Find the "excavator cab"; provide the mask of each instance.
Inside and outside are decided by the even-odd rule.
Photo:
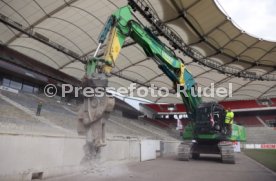
[[[224,107],[214,102],[209,102],[211,103],[204,103],[200,104],[196,110],[195,123],[194,125],[195,129],[195,134],[224,134],[224,127],[225,112]]]

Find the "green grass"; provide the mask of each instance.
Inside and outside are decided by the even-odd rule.
[[[251,158],[262,164],[268,168],[276,172],[276,150],[262,149],[254,150],[248,149],[250,150],[244,150],[244,153]]]

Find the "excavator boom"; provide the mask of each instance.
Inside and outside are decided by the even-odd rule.
[[[163,43],[154,35],[153,35],[149,29],[143,26],[139,23],[133,20],[131,16],[131,6],[126,6],[117,10],[109,19],[113,19],[113,23],[114,25],[111,29],[108,40],[107,45],[105,52],[104,59],[106,63],[103,67],[102,73],[109,74],[113,68],[112,65],[114,65],[125,40],[127,36],[128,37],[132,38],[135,42],[141,46],[148,57],[152,58],[158,65],[158,66],[169,78],[172,82],[174,88],[177,85],[185,87],[186,94],[180,93],[182,97],[184,103],[187,109],[192,113],[201,102],[202,102],[200,97],[192,96],[191,94],[191,90],[196,84],[191,74],[186,68],[183,60],[176,56],[172,50],[170,49]]]

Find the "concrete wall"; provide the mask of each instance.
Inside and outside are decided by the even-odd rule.
[[[43,172],[43,178],[47,178],[77,171],[81,169],[80,163],[84,156],[84,152],[83,148],[85,144],[85,139],[82,137],[68,137],[44,135],[17,135],[4,133],[0,133],[0,181],[9,180],[31,180],[32,173]],[[140,144],[141,140],[121,139],[107,139],[107,146],[102,148],[101,157],[103,161],[118,161],[125,160],[140,161],[141,151]],[[162,141],[160,149],[162,156],[169,156],[176,155],[178,146],[180,142]],[[155,140],[158,144],[155,143],[152,147],[155,153],[160,147],[159,141]]]
[[[85,141],[83,138],[77,137],[73,138],[44,136],[30,135],[10,135],[6,134],[0,136],[0,180],[8,179],[9,177],[13,176],[15,180],[29,180],[33,172],[44,172],[43,176],[57,175],[61,174],[65,172],[70,172],[76,169],[84,155],[83,148]]]
[[[141,140],[141,161],[144,161],[156,159],[157,155],[156,152],[161,149],[159,145],[159,148],[157,147],[158,143],[160,146],[160,140],[159,142],[159,140]]]
[[[2,134],[0,137],[0,180],[30,180],[32,173],[39,172],[43,172],[43,178],[61,175],[80,170],[80,163],[84,156],[83,146],[85,145],[85,139],[81,137],[66,137],[34,135],[22,135]],[[129,160],[140,161],[140,140],[131,140],[107,139],[107,146],[102,149],[102,161],[110,161]]]
[[[178,147],[181,142],[179,141],[161,141],[161,146],[160,144],[161,150],[161,155],[162,157],[171,156],[177,156],[178,148]]]
[[[107,142],[107,146],[103,147],[101,154],[102,161],[115,161],[126,160],[139,161],[140,159],[140,140],[131,140],[113,139],[108,139]]]

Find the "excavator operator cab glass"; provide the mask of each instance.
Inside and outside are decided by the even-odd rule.
[[[196,122],[199,122],[197,123],[201,122],[201,123],[205,122],[209,122],[209,119],[211,111],[210,107],[201,107],[203,108],[199,108],[197,109],[196,118]]]
[[[224,109],[221,105],[217,104],[216,103],[213,107],[214,122],[213,126],[216,131],[222,131],[224,121],[225,113]]]
[[[204,133],[217,132],[221,132],[223,127],[224,114],[224,110],[222,106],[218,104],[214,103],[205,103],[198,107],[196,111],[195,127],[198,133]]]
[[[202,106],[198,108],[197,108],[196,112],[195,127],[195,132],[200,134],[201,133],[206,133],[210,132],[211,127],[210,123],[211,113],[210,115],[211,111],[211,107],[209,106]]]

